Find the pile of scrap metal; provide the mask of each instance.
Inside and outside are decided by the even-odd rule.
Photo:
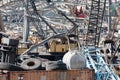
[[[70,39],[69,37],[74,37],[74,35],[73,35],[66,37],[65,36],[65,34],[58,34],[49,38],[44,40],[38,44],[30,47],[25,53],[26,54],[22,54],[18,55],[18,48],[19,40],[15,39],[12,39],[8,36],[1,33],[0,36],[1,43],[0,46],[0,70],[7,70],[14,71],[18,70],[16,71],[27,70],[65,70],[69,69],[69,70],[73,69],[77,69],[86,68],[86,59],[84,55],[82,54],[81,53],[79,49],[75,47],[79,47],[79,45],[77,41],[74,41],[74,38]],[[53,52],[49,55],[43,55],[35,53],[31,53],[30,51],[35,48],[36,50],[36,46],[41,46],[48,42],[50,40],[57,37],[61,37],[60,36],[63,38],[66,38],[65,41],[68,43],[64,44],[66,43],[61,43],[61,49],[67,49],[64,51],[65,50],[61,51],[65,53],[64,54],[60,54],[60,52],[55,52],[54,50],[55,54],[53,54]],[[75,64],[79,64],[80,65],[75,65]],[[75,45],[75,46],[73,45],[74,43]],[[59,49],[58,47],[58,50],[61,50]],[[60,44],[55,44],[58,45]],[[74,50],[73,48],[74,46]],[[51,49],[50,47],[49,49]],[[66,40],[67,39],[67,42]],[[65,45],[67,46],[64,46]]]
[[[77,69],[86,68],[86,59],[84,55],[80,52],[80,46],[78,42],[79,41],[77,41],[72,37],[76,37],[77,36],[73,35],[66,36],[65,33],[61,33],[63,34],[57,34],[46,39],[36,45],[31,46],[31,47],[22,54],[19,57],[19,59],[18,64],[25,70],[32,70],[36,69],[45,70],[62,70],[73,69]],[[47,53],[43,55],[43,53],[41,56],[41,51],[39,54],[33,53],[31,53],[33,50],[39,47],[44,45],[45,44],[47,43],[50,44],[48,49],[48,53]],[[57,42],[56,41],[60,39],[62,39],[61,41]],[[60,46],[57,48],[55,47]],[[70,38],[71,36],[72,38],[72,39]],[[77,64],[79,65],[74,65]]]
[[[4,41],[1,43],[6,43],[3,45],[11,46],[13,48],[17,49],[12,51],[16,51],[15,54],[14,52],[8,51],[10,55],[7,56],[10,56],[13,54],[13,52],[15,56],[13,59],[14,59],[13,63],[7,62],[2,62],[1,66],[4,66],[3,64],[7,64],[5,65],[6,66],[8,65],[10,68],[1,68],[0,69],[9,70],[15,69],[13,66],[13,65],[18,68],[20,68],[16,70],[45,70],[54,70],[59,69],[59,70],[71,69],[75,69],[86,68],[86,59],[84,55],[80,52],[80,45],[77,43],[79,42],[74,40],[78,38],[72,38],[71,40],[69,35],[77,28],[78,28],[78,25],[77,25],[63,13],[60,10],[59,13],[70,21],[74,26],[72,29],[67,32],[59,34],[55,31],[53,27],[51,27],[48,23],[37,11],[35,4],[33,0],[30,1],[33,9],[34,13],[36,13],[43,22],[46,23],[55,34],[52,36],[47,38],[43,38],[43,39],[40,43],[30,46],[31,47],[22,54],[18,55],[17,55],[17,50],[19,41],[16,45],[17,40],[14,39],[9,39],[8,37],[4,39],[1,39]],[[52,53],[49,55],[45,55],[35,54],[31,52],[34,48],[35,49],[40,46],[46,46],[49,40],[54,39],[57,37],[62,37],[60,40],[64,42],[57,43],[56,41],[52,41],[50,45],[48,45],[47,49],[49,49],[49,53]],[[64,53],[64,54],[56,54],[57,53]],[[11,58],[12,57],[9,57],[9,60],[11,60]],[[66,40],[61,40],[64,38]],[[4,59],[7,59],[5,56]],[[56,44],[52,44],[52,42],[54,43]],[[13,41],[15,43],[12,43]],[[55,47],[55,48],[53,47],[54,45]],[[1,53],[0,53],[1,55],[3,54]],[[5,53],[4,53],[5,55],[7,54]],[[54,53],[56,53],[55,54],[51,54]],[[65,55],[64,55],[65,53],[67,54]],[[11,69],[11,66],[13,68]],[[12,42],[10,41],[12,40]],[[41,53],[40,51],[39,53]],[[57,47],[59,48],[56,48]]]

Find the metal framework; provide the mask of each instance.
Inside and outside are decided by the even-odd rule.
[[[101,30],[103,17],[105,9],[106,1],[107,0],[92,0],[91,4],[91,8],[89,20],[88,29],[86,43],[86,45],[90,45],[95,46],[97,47],[99,43],[100,33]]]
[[[43,34],[42,36],[46,37],[46,39],[45,39],[39,44],[30,48],[27,52],[23,52],[26,53],[39,46],[43,44],[47,41],[53,37],[48,37],[50,33],[53,33],[48,26],[44,24],[42,20],[40,19],[38,15],[34,14],[34,12],[30,4],[30,0],[24,0],[25,2],[24,6],[23,4],[23,0],[8,0],[5,2],[6,0],[2,0],[1,2],[2,4],[0,8],[1,12],[4,16],[5,18],[7,15],[7,21],[5,21],[5,26],[11,27],[9,26],[11,26],[15,28],[16,26],[24,28],[25,31],[23,31],[25,35],[24,41],[27,41],[27,37],[29,36],[29,32],[32,26],[33,29],[33,27],[37,29],[36,31],[40,33],[38,34]],[[113,67],[112,69],[111,66],[104,61],[103,57],[99,51],[98,48],[88,48],[90,47],[86,48],[83,51],[86,56],[88,65],[87,63],[88,68],[94,69],[95,70],[96,80],[120,80],[116,73],[113,71]],[[98,46],[100,34],[100,28],[102,25],[102,21],[105,8],[106,0],[92,0],[90,16],[88,28],[87,39],[86,43],[87,45],[91,44],[91,40],[93,47]],[[34,0],[36,1],[35,3],[37,10],[39,13],[49,24],[54,25],[53,28],[59,32],[59,33],[66,32],[67,32],[68,28],[68,23],[71,30],[72,28],[70,27],[74,25],[71,23],[64,17],[58,14],[53,5],[52,4],[48,4],[45,0]],[[61,2],[61,7],[66,7],[62,4],[72,5],[73,6],[78,5],[77,2],[73,3],[74,1],[78,1],[76,0],[65,0],[66,2],[67,3]],[[70,15],[66,15],[71,19],[74,20],[77,18],[73,17],[70,17]],[[65,35],[64,33],[62,34],[56,34],[55,36]],[[56,7],[57,7],[60,2],[56,3]],[[48,15],[54,14],[52,17]],[[76,19],[80,21],[82,19]],[[24,8],[24,7],[26,7],[25,11]],[[55,27],[54,26],[58,26],[57,28]],[[24,23],[23,25],[23,21],[24,19]],[[77,0],[80,1],[82,0]],[[79,21],[78,24],[79,26]],[[62,31],[59,31],[60,30]],[[49,33],[46,33],[47,32]]]
[[[53,33],[62,33],[64,32],[65,33],[74,26],[71,22],[68,21],[65,17],[60,14],[58,14],[58,11],[56,9],[63,7],[68,7],[65,10],[69,9],[68,5],[71,5],[69,4],[71,3],[67,4],[63,2],[62,4],[57,4],[60,2],[52,2],[52,4],[50,4],[43,0],[43,1],[41,0],[38,4],[38,1],[34,0],[27,0],[25,1],[26,7],[26,14],[29,19],[30,17],[30,20],[33,20],[28,22],[33,22],[33,24],[37,24],[34,22],[36,22],[40,23],[36,25],[37,31],[37,32],[41,32],[38,34],[42,34],[41,36],[47,33],[49,34],[53,34],[54,35]],[[73,20],[77,18],[73,17],[70,17],[70,15],[66,15],[69,16],[72,20],[73,18]],[[28,31],[23,31],[28,35],[29,33]],[[82,19],[78,22],[80,22],[79,24],[85,19]],[[46,38],[50,36],[48,35],[43,36],[46,37]],[[46,29],[42,26],[45,26],[46,24]],[[26,28],[25,30],[27,30],[27,28],[27,26],[24,28]],[[26,23],[27,21],[25,23],[26,25],[28,24]],[[46,33],[43,32],[45,31]],[[52,33],[50,33],[51,31]],[[24,38],[26,39],[28,38]],[[25,41],[27,40],[23,40]]]
[[[1,13],[3,17],[3,20],[4,20],[4,25],[5,25],[5,28],[10,29],[12,33],[12,32],[15,33],[16,31],[13,31],[12,29],[16,30],[17,29],[19,32],[17,32],[17,34],[21,34],[20,36],[25,38],[23,40],[25,42],[27,41],[28,38],[27,37],[29,36],[29,31],[37,31],[37,30],[34,29],[35,27],[38,27],[39,29],[38,30],[40,30],[40,28],[42,28],[44,30],[44,32],[48,31],[48,32],[51,32],[51,31],[47,25],[45,26],[45,24],[43,24],[43,21],[41,21],[38,17],[39,17],[32,13],[34,13],[30,4],[30,0],[2,0],[0,1],[1,4],[0,4],[0,10],[1,10]],[[60,2],[56,0],[55,2],[54,1],[52,2],[53,4],[49,4],[49,3],[48,4],[46,0],[32,0],[35,1],[35,4],[39,14],[51,25],[53,25],[53,28],[55,28],[57,30],[57,32],[62,33],[62,32],[65,32],[71,28],[72,28],[73,24],[71,23],[66,19],[64,17],[58,14],[58,12],[53,8],[56,7],[60,9],[61,8],[61,10],[62,10],[64,11],[67,10],[67,11],[73,8],[75,5],[80,5],[81,3],[84,3],[85,4],[86,3],[86,0],[82,1],[80,4],[77,3],[81,1],[79,0],[76,2],[76,0],[70,1],[70,0],[66,0],[63,2],[60,1]],[[70,15],[66,15],[71,18],[71,19],[76,20],[76,18],[75,17],[70,17]],[[81,24],[83,20],[82,19],[80,20],[79,18],[78,20],[80,20],[80,23],[78,22],[78,24]],[[41,26],[45,26],[44,28],[43,27],[40,27],[40,24]],[[52,14],[52,16],[48,16]],[[35,30],[31,30],[31,28]],[[18,30],[18,29],[21,29],[21,30]],[[44,34],[47,35],[47,33]],[[72,13],[73,11],[71,11]],[[40,31],[38,31],[39,33]],[[22,34],[24,34],[23,36]],[[67,13],[65,12],[65,13]],[[33,21],[35,21],[33,22]],[[28,27],[29,26],[29,28]],[[34,26],[34,28],[33,27]],[[55,26],[57,26],[55,27]],[[45,28],[46,27],[46,29]],[[46,29],[48,29],[46,30]],[[29,30],[27,31],[27,30]],[[23,32],[25,32],[23,33]],[[54,5],[53,5],[54,4]],[[8,32],[8,31],[7,31]],[[48,36],[49,36],[49,35]]]
[[[85,49],[83,50],[85,51],[83,51],[86,56],[87,60],[87,66],[90,68],[95,70],[95,80],[120,80],[119,76],[115,73],[112,63],[111,65],[106,63],[103,57],[100,52],[100,49],[98,48],[93,47],[89,47]]]
[[[103,19],[105,10],[106,10],[106,1],[108,0],[92,0],[91,6],[91,10],[90,15],[88,27],[87,37],[86,44],[87,46],[84,50],[83,48],[83,52],[86,56],[87,60],[87,66],[90,68],[95,70],[95,80],[118,80],[120,79],[118,75],[115,72],[115,70],[112,64],[110,65],[109,63],[108,65],[106,61],[105,63],[104,57],[105,56],[103,53],[104,56],[102,56],[102,54],[100,51],[100,49],[98,48],[100,36],[102,24]]]

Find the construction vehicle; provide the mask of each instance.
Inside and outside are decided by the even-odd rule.
[[[23,68],[27,69],[29,68],[25,68],[25,66],[31,67],[29,69],[35,69],[34,65],[38,65],[36,63],[36,61],[38,62],[38,60],[35,60],[36,59],[39,57],[42,58],[49,60],[55,61],[60,60],[61,60],[66,52],[72,52],[70,51],[75,50],[77,51],[79,47],[80,50],[80,44],[79,46],[78,42],[79,44],[78,37],[77,35],[73,33],[73,35],[72,32],[74,32],[78,27],[78,25],[76,24],[63,13],[60,11],[58,12],[62,15],[72,23],[75,26],[71,29],[66,33],[66,32],[64,33],[56,33],[55,30],[52,31],[55,33],[57,34],[55,34],[52,36],[45,39],[46,38],[43,38],[43,40],[37,44],[32,46],[19,56],[19,58],[21,62],[19,63],[22,67],[23,65]],[[44,45],[45,47],[47,43],[47,47],[45,48],[49,51],[45,54],[41,54],[43,53],[41,52],[36,56],[34,55],[37,55],[32,52],[33,50],[38,48],[39,47]],[[32,2],[31,3],[32,7],[34,12],[44,21],[45,21],[46,24],[48,24],[47,22],[42,16],[38,14],[34,1]],[[35,64],[31,66],[26,63],[30,63],[32,62]],[[34,57],[34,59],[30,59],[30,58]],[[43,37],[45,37],[46,36],[41,36]],[[38,68],[38,66],[35,67]],[[58,53],[63,53],[61,54]],[[50,56],[49,54],[50,52]]]
[[[73,48],[75,48],[77,43],[75,42],[77,41],[73,41],[69,38],[72,37],[72,38],[76,36],[74,35],[75,36],[72,35],[71,37],[71,33],[75,31],[76,29],[77,27],[78,29],[78,25],[70,19],[63,13],[61,11],[57,10],[58,12],[59,13],[71,22],[74,26],[73,28],[66,33],[65,32],[66,36],[62,36],[58,37],[58,35],[55,39],[55,37],[50,40],[49,41],[45,43],[46,48],[47,48],[49,53],[65,53],[69,50],[68,45],[68,38],[67,40],[66,35],[70,40],[71,41],[69,45]],[[32,0],[30,2],[30,3],[32,7],[33,11],[46,25],[52,30],[54,34],[58,34],[57,30],[54,29],[44,18],[45,17],[43,17],[39,14],[35,5],[35,2]],[[42,28],[39,29],[41,30],[36,29],[37,31],[37,33],[42,40],[44,40],[46,37],[44,32]],[[39,27],[41,27],[40,25]],[[28,50],[30,50],[29,48]],[[77,37],[76,38],[77,40]]]
[[[107,0],[92,0],[91,7],[90,15],[89,20],[87,35],[86,44],[87,45],[86,50],[84,47],[83,52],[83,54],[84,52],[87,58],[88,67],[93,69],[95,70],[96,78],[94,79],[99,80],[118,80],[120,79],[118,75],[116,73],[113,68],[113,65],[112,64],[108,64],[105,60],[104,58],[106,57],[103,57],[101,52],[99,51],[101,50],[99,46],[99,41],[101,37],[101,28],[104,15],[104,12],[106,8]],[[104,56],[106,56],[105,54]]]
[[[50,53],[66,53],[69,50],[69,47],[71,47],[71,49],[75,49],[77,47],[77,41],[75,39],[76,38],[76,35],[69,35],[67,37],[61,37],[61,38],[53,38],[52,40],[50,40],[50,42],[49,42],[49,51]],[[71,39],[71,38],[73,38]],[[72,40],[72,39],[74,39]]]

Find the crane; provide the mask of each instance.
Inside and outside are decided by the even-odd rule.
[[[90,68],[95,70],[95,79],[98,80],[118,80],[120,79],[117,74],[116,74],[112,65],[111,64],[107,64],[104,59],[101,52],[100,53],[100,48],[98,47],[100,36],[101,28],[104,15],[106,5],[106,1],[108,0],[92,0],[91,4],[91,8],[89,20],[88,29],[86,43],[86,48],[83,49],[83,53],[86,55],[87,61],[87,66]]]
[[[49,27],[55,34],[56,36],[58,34],[56,30],[44,19],[45,18],[41,16],[37,11],[37,10],[34,0],[31,0],[30,2],[32,6],[33,11],[41,20],[42,18],[42,21],[46,23]],[[67,35],[71,35],[70,34],[77,29],[75,28],[78,28],[78,26],[75,22],[70,19],[61,11],[57,10],[58,12],[59,13],[72,23],[74,26],[73,28],[68,31],[64,33],[60,33],[63,34],[65,35],[63,36]],[[42,33],[40,37],[42,37],[42,40],[44,41],[39,43],[38,44],[38,45],[33,46],[23,53],[23,54],[27,53],[40,46],[44,44],[42,43],[44,42],[45,45],[49,40],[55,36],[52,37],[52,36],[46,39],[44,35],[44,33]],[[40,30],[43,32],[44,32],[42,29]]]
[[[88,26],[87,37],[86,41],[86,45],[90,45],[98,47],[100,35],[101,28],[103,19],[103,17],[105,10],[106,0],[92,0],[91,4],[92,2],[91,7],[90,14]]]

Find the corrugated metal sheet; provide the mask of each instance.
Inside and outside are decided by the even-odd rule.
[[[8,75],[6,74],[0,74],[0,80],[7,80],[8,79]]]
[[[14,71],[9,73],[10,80],[94,80],[94,70],[84,69],[80,69],[82,70],[62,70],[48,71],[40,70],[42,71]]]

